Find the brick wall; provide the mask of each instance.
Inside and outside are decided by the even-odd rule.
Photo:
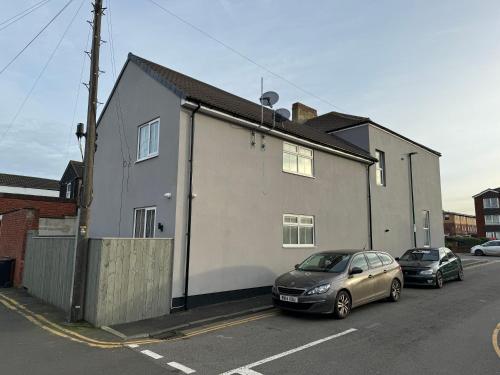
[[[477,229],[477,233],[479,237],[485,237],[485,222],[483,204],[483,196],[479,196],[474,198],[475,207],[476,221]]]
[[[38,210],[32,209],[20,209],[3,215],[0,230],[0,257],[10,257],[16,259],[14,278],[14,286],[22,286],[22,275],[24,264],[24,260],[26,240],[26,235],[28,230],[33,230],[38,229],[38,220],[39,222]]]
[[[14,279],[14,286],[21,286],[24,261],[27,230],[38,230],[39,217],[48,218],[62,218],[68,216],[75,216],[77,211],[76,204],[74,200],[63,199],[55,197],[47,197],[4,193],[0,193],[0,214],[2,218],[0,222],[0,257],[5,256],[15,258],[16,260]]]
[[[53,197],[47,197],[2,193],[1,193],[0,194],[0,214],[6,213],[12,211],[25,208],[31,208],[39,210],[39,217],[54,218],[68,216],[76,216],[76,204],[74,200],[64,199]]]

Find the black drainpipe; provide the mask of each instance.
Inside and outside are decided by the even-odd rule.
[[[195,116],[196,112],[200,109],[201,105],[198,103],[197,107],[192,111],[191,118],[190,150],[189,159],[189,182],[188,205],[188,215],[186,249],[185,281],[184,300],[184,310],[188,310],[188,300],[189,278],[190,256],[191,234],[192,212],[192,205],[193,193],[192,189],[193,173],[193,159],[194,143],[195,121]]]
[[[412,160],[412,156],[418,153],[414,152],[413,152],[408,154],[409,160],[409,170],[411,198],[412,209],[413,227],[412,229],[413,231],[414,247],[417,247],[416,230],[416,224],[415,211],[414,198],[413,177]]]
[[[372,219],[372,203],[371,192],[370,171],[370,167],[375,163],[370,163],[372,164],[367,165],[366,169],[367,171],[367,180],[368,200],[368,210],[369,230],[369,237],[370,245],[369,249],[372,250],[373,248],[373,240]]]

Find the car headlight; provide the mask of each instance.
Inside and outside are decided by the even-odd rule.
[[[326,292],[330,289],[331,285],[329,282],[328,284],[324,284],[313,288],[309,290],[306,294],[307,295],[322,294]]]
[[[431,275],[435,272],[431,269],[427,270],[420,271],[421,276],[422,275]]]

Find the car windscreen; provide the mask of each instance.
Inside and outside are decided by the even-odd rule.
[[[351,257],[351,254],[342,254],[338,253],[334,254],[327,254],[315,254],[306,259],[304,262],[299,265],[298,270],[304,271],[317,272],[322,272],[339,273],[344,271]]]
[[[437,250],[415,249],[414,250],[410,250],[406,251],[402,257],[401,256],[400,260],[409,261],[438,261],[439,259],[439,251]]]

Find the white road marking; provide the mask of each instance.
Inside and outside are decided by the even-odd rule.
[[[255,371],[251,369],[241,369],[236,371],[239,371],[231,374],[246,375],[262,375],[264,374]]]
[[[196,372],[196,371],[188,367],[176,362],[169,362],[168,365],[183,372],[187,374],[191,374]]]
[[[149,350],[142,350],[141,353],[150,357],[157,360],[163,358],[163,356]]]
[[[500,261],[500,260],[497,260],[493,261],[488,261],[485,263],[477,264],[475,263],[472,265],[464,268],[467,270],[468,269],[472,269],[481,267],[493,264],[499,263]]]
[[[219,375],[253,374],[255,375],[259,373],[253,372],[248,372],[250,369],[275,360],[295,353],[312,347],[333,339],[355,332],[358,329],[352,328],[334,335],[329,336],[290,350],[284,352],[261,360],[239,368],[225,372]]]
[[[140,346],[137,344],[129,344],[128,347],[134,349],[132,348],[136,348]]]

